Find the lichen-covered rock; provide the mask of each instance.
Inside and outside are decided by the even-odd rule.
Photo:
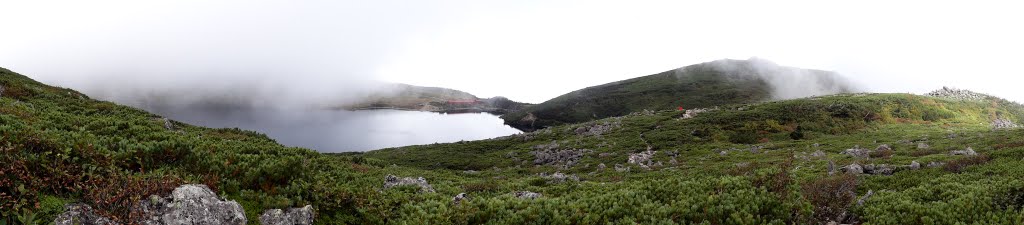
[[[858,164],[854,163],[844,167],[840,168],[840,171],[850,174],[858,175],[864,173],[863,167]]]
[[[64,206],[65,212],[56,217],[53,224],[60,225],[113,225],[117,223],[105,217],[97,215],[91,207],[85,204],[75,203],[77,204],[69,204]]]
[[[153,195],[147,200],[142,200],[134,210],[142,216],[142,221],[138,221],[138,224],[184,225],[189,224],[246,224],[247,220],[241,205],[234,201],[226,201],[220,198],[205,185],[188,184],[176,188],[168,198],[163,198]]]
[[[524,199],[534,199],[542,197],[542,194],[528,191],[519,191],[512,194],[517,198]]]
[[[946,164],[942,162],[929,162],[927,165],[927,167],[931,168],[940,167],[944,166]]]
[[[385,177],[384,184],[384,188],[385,190],[393,188],[399,186],[403,186],[407,185],[420,187],[420,193],[431,193],[435,192],[435,191],[425,178],[421,177],[416,178],[408,177],[398,177],[390,174]]]
[[[278,209],[273,209],[267,210],[259,217],[261,225],[312,225],[314,220],[314,214],[312,205],[308,205],[301,208],[291,208],[286,210]]]
[[[869,158],[870,152],[871,151],[867,149],[863,149],[858,146],[853,147],[855,148],[845,150],[844,149],[843,154],[845,154],[855,158],[860,158],[865,159]]]
[[[978,154],[970,147],[969,147],[964,150],[955,150],[950,152],[951,155],[958,155],[973,156]]]

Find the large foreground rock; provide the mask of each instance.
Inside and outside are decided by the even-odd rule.
[[[129,224],[158,225],[177,225],[210,224],[243,225],[247,223],[242,207],[236,201],[226,201],[220,198],[205,185],[190,185],[181,186],[175,189],[170,196],[165,198],[154,195],[142,200],[131,209],[131,214],[140,216],[132,220]],[[70,204],[65,207],[66,211],[55,219],[54,224],[63,225],[95,225],[118,224],[110,219],[97,215],[90,206],[83,204]]]
[[[144,219],[138,224],[159,225],[223,224],[233,224],[244,225],[247,221],[242,208],[236,201],[226,201],[220,198],[205,185],[195,185],[191,184],[177,187],[168,198],[161,198],[154,195],[147,200],[143,200],[135,211],[141,213]]]
[[[313,224],[314,214],[312,206],[308,205],[301,208],[293,208],[285,210],[279,209],[273,209],[265,211],[259,218],[262,225],[309,225]]]

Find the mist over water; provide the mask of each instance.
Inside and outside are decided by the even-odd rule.
[[[154,110],[154,112],[175,120],[208,127],[221,128],[235,127],[264,133],[283,145],[308,148],[326,153],[335,152],[365,151],[391,147],[487,139],[520,133],[520,131],[505,125],[497,116],[483,113],[451,114],[442,114],[426,112],[390,110],[347,111],[296,109],[209,108],[205,109],[168,107]]]

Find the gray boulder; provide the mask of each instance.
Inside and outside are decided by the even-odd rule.
[[[278,209],[271,209],[264,212],[259,218],[262,225],[312,225],[314,217],[313,207],[310,205],[300,208],[291,208],[286,210]]]
[[[205,185],[188,184],[176,188],[168,198],[163,198],[153,195],[147,200],[142,200],[133,211],[142,215],[142,221],[138,221],[138,224],[155,225],[179,225],[202,224],[237,224],[242,225],[247,223],[242,207],[236,201],[226,201],[220,198]]]
[[[854,163],[844,167],[840,168],[840,171],[842,171],[849,174],[859,175],[864,173],[864,171],[863,167],[858,164]]]
[[[930,147],[931,146],[926,143],[918,143],[918,144],[917,148],[920,149],[929,149]]]
[[[892,175],[895,171],[896,170],[888,165],[884,164],[878,165],[870,164],[862,167],[865,174],[876,175]]]
[[[544,173],[539,174],[540,177],[545,179],[550,183],[556,184],[560,183],[564,183],[568,181],[576,181],[578,182],[580,180],[578,176],[574,175],[568,175],[558,172],[553,173],[555,174],[548,175]]]
[[[920,163],[916,161],[912,161],[910,165],[909,166],[910,169],[912,170],[916,170],[921,168],[921,164]]]
[[[398,177],[389,174],[385,177],[384,184],[384,188],[385,190],[393,188],[399,186],[407,186],[405,185],[413,186],[419,186],[421,190],[419,191],[422,193],[431,193],[435,192],[431,185],[427,181],[425,178],[421,177],[416,178],[408,177]]]
[[[512,194],[517,198],[524,199],[534,199],[542,197],[542,194],[528,191],[519,191]]]
[[[870,150],[866,149],[863,149],[858,146],[855,147],[851,149],[843,150],[843,154],[845,154],[855,158],[861,158],[865,159],[869,158]]]
[[[958,155],[973,156],[978,154],[970,147],[969,147],[964,150],[955,150],[950,152],[951,155]]]
[[[97,215],[89,205],[77,203],[75,204],[64,205],[65,211],[56,217],[53,224],[60,225],[113,225],[117,223],[105,217]]]

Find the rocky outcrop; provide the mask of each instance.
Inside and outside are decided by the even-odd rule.
[[[603,134],[621,126],[620,120],[612,120],[614,121],[593,122],[581,125],[574,130],[574,134],[581,136],[599,136]]]
[[[985,100],[989,96],[971,91],[947,87],[942,87],[944,88],[925,94],[927,96],[950,99],[954,100],[973,101],[978,101]]]
[[[1007,119],[1000,118],[995,120],[992,123],[992,128],[995,129],[1013,129],[1021,127],[1009,119]]]
[[[542,194],[528,191],[517,191],[519,192],[514,192],[513,194],[516,198],[525,199],[534,199],[542,197]]]
[[[398,177],[390,174],[385,177],[384,182],[384,188],[385,190],[400,186],[416,186],[420,187],[420,193],[431,193],[435,192],[435,191],[425,178],[421,177],[416,178],[408,177]]]
[[[688,119],[693,118],[702,113],[718,110],[717,106],[716,108],[706,108],[690,109],[686,110],[681,118],[684,119]]]
[[[301,208],[291,208],[286,210],[276,209],[266,210],[259,218],[260,224],[265,225],[313,225],[314,214],[312,206],[308,205]]]
[[[958,155],[973,156],[978,154],[970,147],[969,147],[964,150],[955,150],[950,152],[951,155]]]
[[[54,224],[59,225],[113,225],[118,224],[113,221],[105,217],[97,215],[91,207],[85,204],[76,203],[78,204],[69,204],[64,206],[65,212],[57,216],[54,221]]]
[[[557,165],[567,169],[573,167],[578,161],[582,159],[584,155],[594,151],[587,149],[559,149],[559,144],[553,140],[553,143],[534,146],[535,151],[530,152],[535,158],[533,162],[536,165]]]
[[[654,151],[649,150],[638,153],[634,153],[630,154],[626,163],[639,165],[642,168],[648,169],[652,166],[654,166],[658,163],[653,162],[653,158],[658,151]]]
[[[162,118],[163,125],[165,129],[172,131],[174,131],[175,130],[175,126],[173,124],[170,120],[171,119],[166,118]]]
[[[142,220],[137,224],[156,225],[216,224],[246,224],[247,220],[241,205],[234,201],[226,201],[220,198],[212,191],[204,185],[189,184],[178,187],[166,199],[153,195],[147,200],[141,201],[133,211],[140,213]]]

